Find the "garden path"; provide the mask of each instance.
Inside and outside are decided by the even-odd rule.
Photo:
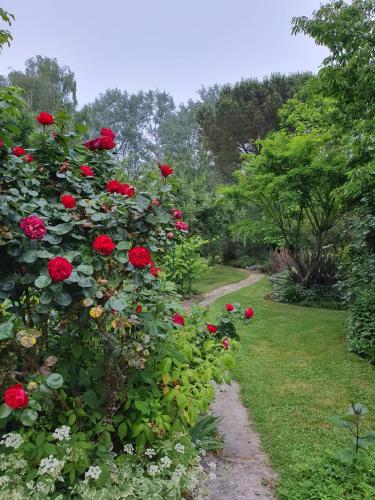
[[[273,486],[277,477],[270,467],[266,456],[262,449],[259,436],[253,429],[249,412],[241,402],[239,385],[235,382],[230,385],[224,385],[217,387],[215,400],[212,405],[212,413],[222,418],[219,427],[219,431],[224,437],[225,442],[222,456],[215,457],[216,469],[216,479],[205,481],[200,487],[195,499],[214,500],[268,500],[276,498],[273,491]],[[256,282],[264,276],[260,273],[248,272],[248,277],[237,283],[226,285],[211,291],[200,297],[199,304],[207,306],[219,298]],[[184,306],[187,310],[197,300],[191,299],[184,302]]]

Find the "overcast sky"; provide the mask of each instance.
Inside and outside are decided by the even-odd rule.
[[[197,97],[196,90],[202,85],[231,82],[253,76],[261,78],[273,72],[316,71],[326,53],[325,49],[317,46],[307,37],[291,35],[291,20],[292,16],[309,15],[321,4],[320,0],[110,0],[1,0],[1,6],[15,15],[16,20],[11,29],[14,39],[11,48],[5,48],[0,55],[0,74],[7,74],[10,69],[24,69],[24,60],[37,54],[57,58],[60,64],[67,65],[74,71],[78,85],[79,106],[91,101],[100,93],[114,87],[131,91],[154,89],[166,90],[173,95],[177,103]]]

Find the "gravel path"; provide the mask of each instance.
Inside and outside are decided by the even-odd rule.
[[[250,415],[240,399],[240,387],[235,381],[230,385],[222,385],[217,388],[215,400],[211,407],[212,413],[222,418],[218,428],[225,440],[223,455],[214,459],[217,465],[216,474],[216,479],[205,481],[201,486],[195,498],[201,500],[268,500],[276,498],[273,492],[273,485],[277,477],[270,467],[265,454],[262,450],[259,436],[252,428]],[[223,296],[259,281],[264,276],[260,273],[250,272],[247,278],[237,283],[226,285],[203,295],[199,301],[200,305],[207,306]],[[184,307],[188,308],[197,301],[189,300],[184,303]]]

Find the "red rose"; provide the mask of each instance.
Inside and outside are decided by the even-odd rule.
[[[90,167],[86,165],[81,165],[80,167],[81,175],[89,177],[94,176],[94,172],[91,167]]]
[[[249,319],[253,317],[254,313],[254,310],[250,307],[245,310],[245,318]]]
[[[9,407],[13,409],[18,409],[26,407],[28,405],[29,399],[27,394],[24,390],[21,384],[15,384],[6,389],[3,395],[4,403]]]
[[[144,268],[151,263],[151,255],[148,250],[144,247],[140,246],[141,247],[134,247],[128,251],[128,257],[129,263],[133,265],[134,267],[142,269]]]
[[[20,226],[25,235],[29,238],[33,240],[38,239],[42,239],[46,235],[47,231],[45,224],[43,220],[36,216],[32,216],[21,219]]]
[[[17,147],[13,147],[12,150],[13,155],[19,157],[25,154],[25,151],[23,147],[21,146],[15,146]]]
[[[73,268],[72,264],[68,260],[63,257],[58,256],[51,259],[48,263],[48,271],[51,278],[54,282],[63,281],[69,278],[72,272]]]
[[[166,178],[167,177],[172,174],[174,170],[167,165],[159,165],[160,171],[162,176]]]
[[[115,180],[111,180],[107,182],[106,187],[107,191],[111,193],[120,193],[121,191],[122,185],[119,181]]]
[[[175,313],[172,318],[172,322],[175,324],[184,326],[185,324],[185,320],[183,316],[177,313]]]
[[[134,195],[136,190],[135,187],[129,185],[125,183],[120,186],[120,193],[129,197],[135,196]]]
[[[230,312],[234,310],[234,306],[231,304],[226,304],[225,306],[227,311]]]
[[[104,136],[99,139],[99,149],[103,149],[110,150],[114,148],[115,146],[114,139],[108,136]]]
[[[138,304],[140,305],[137,305],[136,310],[135,310],[137,314],[138,314],[142,313],[143,307],[142,309],[142,305]]]
[[[224,338],[222,342],[222,345],[225,350],[227,350],[229,346],[229,340],[226,338]]]
[[[1,149],[4,145],[4,142],[1,138],[0,140],[0,147]]]
[[[34,160],[33,159],[32,155],[28,154],[26,154],[24,158],[24,160],[26,163],[30,163]]]
[[[172,211],[172,215],[174,219],[181,219],[183,218],[183,214],[181,210],[177,209],[173,209]]]
[[[93,245],[93,247],[95,251],[105,256],[111,255],[115,249],[116,245],[112,239],[109,236],[105,235],[100,235],[94,240]]]
[[[61,195],[60,199],[60,203],[62,203],[63,204],[65,208],[70,209],[74,208],[76,205],[76,200],[74,196],[70,195]]]
[[[101,149],[100,148],[100,144],[101,138],[96,138],[83,143],[83,146],[91,150]]]
[[[155,267],[154,263],[151,259],[150,266],[150,272],[154,277],[158,277],[158,272],[159,274],[160,269],[159,267]]]
[[[115,138],[115,134],[113,130],[109,128],[102,128],[100,133],[103,138],[104,136],[109,137],[113,139]]]
[[[50,114],[46,112],[40,112],[36,117],[37,121],[42,125],[50,125],[54,124],[55,121],[53,116]]]
[[[211,333],[216,333],[217,331],[217,327],[215,325],[209,324],[207,326],[207,330]]]
[[[182,231],[188,231],[189,229],[189,225],[182,221],[176,221],[175,226],[177,230]]]

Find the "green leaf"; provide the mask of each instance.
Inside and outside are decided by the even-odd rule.
[[[345,421],[341,418],[338,416],[333,416],[329,418],[329,421],[334,425],[341,428],[350,428],[351,426],[350,422]]]
[[[86,391],[83,396],[84,398],[84,400],[89,407],[94,408],[97,406],[98,400],[96,393],[92,390],[90,389]]]
[[[40,299],[40,303],[45,305],[49,304],[52,300],[53,296],[53,294],[52,290],[48,289],[41,294]]]
[[[9,321],[8,322],[0,324],[0,340],[6,340],[12,338],[13,338],[13,329],[14,325],[13,322]]]
[[[24,410],[23,411],[20,416],[21,423],[26,426],[32,426],[36,421],[38,417],[38,413],[35,410],[28,408]]]
[[[82,345],[78,344],[72,344],[71,347],[72,352],[73,356],[77,359],[79,359],[82,353]]]
[[[162,375],[163,374],[165,374],[169,372],[172,364],[172,359],[170,358],[164,358],[161,364]]]
[[[127,425],[124,421],[123,424],[122,422],[118,428],[118,434],[120,439],[122,439],[126,436],[127,430]]]
[[[4,291],[11,291],[15,286],[15,281],[11,279],[6,279],[0,282],[0,289]]]
[[[11,241],[8,245],[7,248],[8,254],[12,256],[12,257],[16,257],[20,255],[22,250],[22,248],[19,242],[15,241]]]
[[[38,447],[42,446],[45,441],[46,437],[45,433],[43,432],[39,432],[36,437],[35,440],[35,442]]]
[[[0,408],[0,419],[4,419],[8,417],[12,412],[12,409],[7,406],[8,405],[3,404]]]
[[[171,184],[165,184],[161,186],[160,191],[164,193],[170,192],[172,188]]]
[[[92,275],[94,271],[92,266],[87,264],[81,264],[77,267],[77,271],[82,273],[88,276]]]
[[[63,386],[63,378],[60,374],[56,373],[52,373],[52,374],[48,376],[46,380],[46,384],[52,389],[57,389]]]
[[[117,243],[116,248],[118,250],[127,250],[129,249],[131,245],[130,242],[124,240]]]
[[[38,258],[38,256],[37,251],[33,250],[26,252],[23,256],[23,261],[26,263],[34,263]]]
[[[38,288],[44,288],[48,286],[52,283],[52,281],[50,277],[45,275],[40,275],[35,281],[35,286]]]
[[[49,227],[49,230],[53,231],[58,235],[63,235],[69,233],[73,227],[73,224],[71,223],[61,223],[63,224],[59,224],[53,227]]]
[[[70,305],[72,301],[70,294],[66,293],[61,293],[57,295],[56,295],[55,299],[56,299],[57,304],[61,306],[66,307]]]
[[[120,299],[115,297],[111,297],[109,303],[110,301],[110,305],[114,310],[119,311],[121,311],[125,309],[127,305],[127,303],[124,299]]]

